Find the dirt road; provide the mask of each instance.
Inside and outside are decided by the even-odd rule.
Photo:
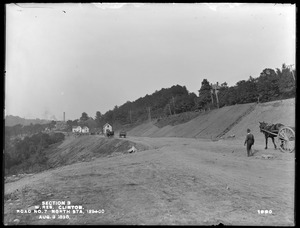
[[[142,144],[151,149],[131,154],[122,154],[118,156],[98,158],[89,162],[82,162],[50,170],[30,176],[25,177],[17,181],[5,184],[5,199],[4,224],[89,224],[147,224],[215,225],[222,223],[226,225],[294,225],[295,153],[283,153],[272,148],[265,151],[263,141],[258,140],[254,147],[254,156],[248,158],[242,140],[222,140],[214,142],[207,140],[184,138],[162,138],[130,137],[125,139]],[[82,213],[54,213],[50,210],[44,213],[22,213],[18,210],[31,208],[36,205],[40,206],[47,201],[70,201],[72,205],[78,205],[83,207]],[[266,160],[261,155],[274,156]],[[268,214],[261,214],[261,210],[268,210]],[[97,213],[92,213],[91,209],[97,210]],[[54,210],[59,207],[53,206]],[[52,219],[53,214],[56,218]]]

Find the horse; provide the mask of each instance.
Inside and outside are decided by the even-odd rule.
[[[283,124],[279,123],[274,124],[270,124],[263,122],[259,122],[260,124],[259,129],[260,127],[260,132],[264,133],[265,137],[266,143],[265,149],[267,149],[268,140],[269,136],[271,138],[274,145],[275,149],[277,149],[277,147],[274,141],[274,138],[277,137],[280,127],[284,126]]]

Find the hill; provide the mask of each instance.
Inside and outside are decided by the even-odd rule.
[[[89,135],[76,137],[76,136],[71,135],[66,137],[65,141],[61,144],[46,151],[46,153],[49,159],[48,162],[49,166],[52,168],[60,166],[72,164],[77,162],[86,161],[90,161],[96,158],[101,157],[114,156],[120,154],[128,153],[128,149],[130,149],[133,145],[137,150],[142,151],[149,149],[149,146],[140,143],[130,142],[131,141],[115,138],[109,139],[99,135]]]
[[[38,118],[34,119],[27,119],[19,117],[20,116],[7,115],[5,118],[5,126],[14,126],[20,124],[24,126],[32,124],[46,124],[52,121],[49,120],[39,119]]]
[[[128,101],[124,104],[120,106],[115,106],[113,110],[109,110],[100,118],[103,126],[106,122],[113,123],[114,127],[117,125],[126,125],[150,119],[160,119],[167,116],[198,110],[207,110],[219,107],[229,106],[237,104],[247,104],[255,102],[268,102],[283,99],[295,98],[296,90],[294,75],[296,73],[284,64],[281,69],[276,68],[276,70],[268,68],[264,69],[256,79],[250,76],[248,80],[243,80],[239,81],[233,86],[228,86],[226,82],[220,84],[211,85],[213,84],[204,78],[198,91],[200,94],[190,93],[185,86],[176,85],[169,88],[164,88],[149,95],[140,98],[132,102]]]
[[[213,110],[200,114],[195,118],[185,123],[173,126],[169,125],[160,128],[156,126],[156,122],[150,122],[142,124],[132,129],[128,133],[127,135],[149,137],[180,137],[213,139],[217,139],[223,137],[227,137],[234,134],[238,138],[244,138],[246,133],[246,129],[250,128],[255,135],[260,135],[259,128],[259,121],[264,121],[270,123],[281,123],[287,126],[295,126],[295,99],[290,99],[257,104],[257,103],[242,104],[230,106],[226,106],[222,108]]]
[[[296,108],[295,99],[285,99],[287,100],[282,100],[264,103],[257,104],[251,113],[245,116],[228,131],[224,136],[228,136],[233,134],[237,137],[244,137],[247,128],[251,129],[254,135],[259,136],[263,140],[264,138],[259,128],[259,122],[263,121],[269,123],[281,123],[286,126],[295,127],[296,112]]]
[[[289,226],[294,225],[295,167],[295,153],[282,153],[272,148],[265,150],[263,140],[256,140],[252,157],[247,157],[243,141],[246,128],[251,128],[255,135],[259,138],[258,121],[279,122],[293,127],[295,121],[295,99],[258,104],[254,103],[229,106],[203,113],[185,123],[173,125],[177,121],[170,119],[170,125],[151,122],[142,124],[129,131],[129,137],[124,139],[114,138],[105,138],[99,135],[78,136],[67,136],[65,140],[50,147],[45,151],[50,169],[40,173],[22,174],[6,178],[4,189],[4,224],[9,225],[120,225],[217,225],[221,223],[225,225],[266,225]],[[81,205],[84,209],[82,213],[71,210],[67,213],[44,210],[43,203],[51,201],[69,202],[73,205]],[[19,212],[23,210],[32,210],[38,207],[42,212],[30,213]],[[137,153],[128,153],[127,149],[134,146],[138,149]],[[230,134],[236,134],[235,138],[226,139]],[[89,210],[101,211],[101,213],[88,213]],[[53,209],[59,209],[56,204]],[[224,140],[210,140],[215,138]]]

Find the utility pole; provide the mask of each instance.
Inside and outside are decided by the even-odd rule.
[[[170,115],[172,115],[170,107],[170,104],[168,104]]]
[[[219,103],[218,94],[218,90],[217,89],[215,90],[217,103],[217,108],[219,108]]]
[[[130,121],[132,124],[132,119],[131,110],[131,108],[129,112],[130,117]]]
[[[151,122],[151,118],[150,107],[146,107],[148,108],[148,116],[149,122]]]
[[[214,103],[213,100],[213,86],[211,82],[211,91],[210,89],[211,93],[211,97],[212,105]]]
[[[295,78],[292,67],[294,64],[290,64],[292,65],[288,65],[288,68],[291,68],[292,75],[295,82]]]
[[[172,96],[173,105],[174,111],[174,115],[175,113],[175,104],[174,97]]]
[[[220,88],[218,84],[218,81],[217,83],[213,85],[211,84],[212,89],[211,90],[212,102],[213,100],[213,94],[215,94],[216,98],[217,108],[219,108],[219,101],[218,96],[219,88]]]
[[[219,88],[218,81],[217,84],[215,86],[215,91],[217,102],[217,106],[219,109],[219,101],[218,96]]]

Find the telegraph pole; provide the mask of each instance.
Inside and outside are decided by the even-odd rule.
[[[291,68],[292,75],[295,82],[295,78],[292,67],[294,64],[288,65],[289,68]]]
[[[173,105],[174,111],[174,115],[175,113],[175,106],[174,97],[172,96]]]
[[[218,95],[218,90],[215,90],[216,97],[217,103],[217,108],[219,108],[219,104]]]
[[[172,115],[170,107],[170,104],[168,104],[170,115]]]
[[[132,124],[132,119],[131,110],[131,108],[129,112],[130,117],[130,121]]]
[[[211,91],[210,89],[211,94],[211,98],[212,104],[214,103],[213,100],[213,86],[211,82]]]
[[[149,122],[151,122],[151,118],[150,107],[147,107],[148,111],[148,116]]]
[[[218,96],[219,88],[218,81],[215,87],[215,91],[217,102],[217,106],[219,109],[219,101]]]

